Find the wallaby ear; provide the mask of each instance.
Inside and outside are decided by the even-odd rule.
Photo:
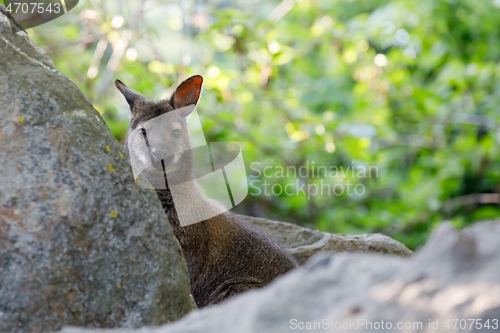
[[[144,97],[139,93],[129,88],[121,81],[117,79],[115,81],[115,85],[118,89],[124,96],[131,109],[132,109],[135,104],[138,100],[144,99]]]
[[[170,103],[174,109],[182,108],[191,105],[196,105],[199,99],[201,91],[203,80],[202,76],[198,75],[195,75],[190,77],[184,81],[177,87],[170,100]],[[184,116],[188,116],[195,108],[187,110],[188,114],[184,114]]]

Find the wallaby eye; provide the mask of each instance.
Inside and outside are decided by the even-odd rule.
[[[172,130],[174,131],[172,132],[174,136],[179,136],[180,134],[180,130],[178,129],[174,129],[176,130]]]
[[[143,128],[141,129],[142,131],[143,136],[146,136],[146,130]]]

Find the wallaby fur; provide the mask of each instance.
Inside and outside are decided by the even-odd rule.
[[[220,302],[236,294],[266,285],[275,278],[298,266],[294,258],[283,249],[278,243],[265,233],[240,220],[234,214],[227,212],[201,222],[182,227],[177,216],[177,210],[182,209],[189,210],[191,207],[174,207],[173,198],[167,185],[167,189],[156,190],[158,196],[173,228],[174,233],[179,241],[188,265],[192,293],[198,307],[202,307]],[[157,102],[148,99],[127,87],[119,79],[114,82],[125,97],[131,109],[131,118],[129,134],[145,122],[167,112],[197,103],[199,99],[203,80],[201,76],[195,75],[180,84],[170,99]],[[218,203],[207,198],[198,186],[187,186],[184,194],[188,199],[189,205],[196,205],[196,208],[210,209]],[[190,146],[185,120],[180,115],[165,131],[168,140],[183,140]],[[191,154],[184,154],[181,158],[166,166],[181,179],[190,175],[193,161]],[[154,172],[145,175],[151,178],[157,177]],[[128,155],[134,154],[125,143]]]

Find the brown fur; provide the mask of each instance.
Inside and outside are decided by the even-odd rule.
[[[266,285],[278,276],[297,266],[296,261],[269,236],[245,222],[238,219],[234,214],[227,212],[204,221],[183,227],[180,226],[170,190],[168,188],[164,190],[157,190],[157,194],[172,225],[174,232],[180,243],[187,261],[190,277],[192,293],[198,306],[202,307],[220,302],[232,296],[248,290]],[[145,98],[128,88],[124,84],[117,80],[116,85],[126,98],[131,108],[132,116],[130,126],[131,130],[135,129],[138,125],[159,115],[187,105],[198,103],[202,80],[201,76],[194,76],[180,84],[175,93],[169,101],[154,102]],[[194,188],[188,188],[186,193],[192,205],[210,205],[211,201]],[[185,154],[177,163],[181,166],[177,168],[180,178],[188,177],[192,166],[192,158]]]

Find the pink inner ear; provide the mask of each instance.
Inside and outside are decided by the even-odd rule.
[[[203,80],[201,76],[196,76],[188,79],[179,85],[176,90],[174,94],[173,102],[173,108],[180,108],[197,103],[200,95]]]

